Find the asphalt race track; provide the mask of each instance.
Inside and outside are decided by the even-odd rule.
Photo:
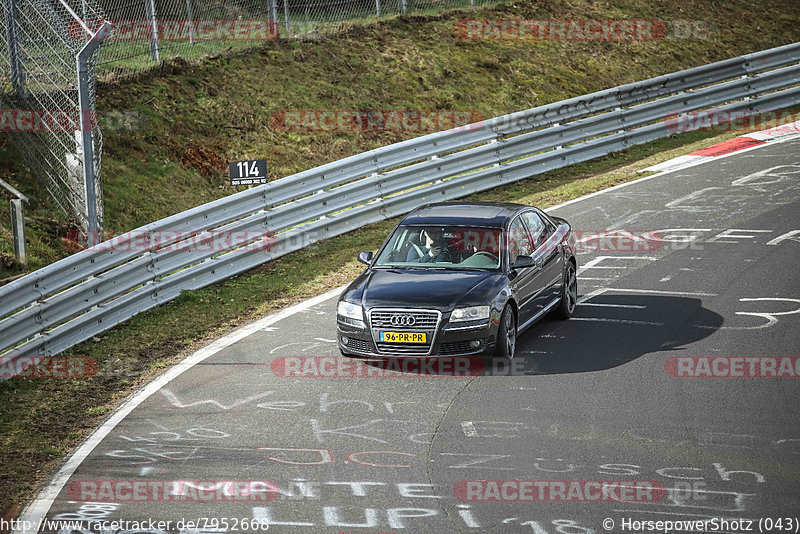
[[[667,521],[727,518],[715,531],[738,532],[758,528],[758,519],[800,515],[800,381],[793,378],[720,378],[671,376],[675,357],[800,356],[800,138],[766,146],[589,197],[554,210],[579,232],[618,230],[659,235],[658,245],[618,250],[606,243],[579,254],[581,303],[574,319],[564,322],[545,320],[519,338],[517,366],[495,369],[515,376],[285,377],[273,362],[282,357],[335,356],[335,297],[283,319],[244,338],[189,369],[139,405],[102,440],[77,469],[46,515],[51,519],[172,521],[166,532],[247,532],[242,520],[259,519],[269,523],[269,531],[291,533],[486,532],[554,534],[621,532],[628,521]],[[184,488],[206,481],[256,481],[247,500],[141,497],[104,504],[85,503],[87,487],[99,480],[118,481],[185,481]],[[562,486],[540,483],[544,498],[519,500],[520,483],[493,486],[487,481],[562,481]],[[616,486],[606,484],[602,498],[591,498],[587,481],[622,481]],[[83,532],[101,532],[101,526],[83,522]],[[106,525],[108,533],[127,530]]]

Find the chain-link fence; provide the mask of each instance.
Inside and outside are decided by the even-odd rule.
[[[99,0],[107,20],[112,22],[114,29],[112,34],[104,43],[97,56],[97,70],[102,81],[111,81],[157,65],[165,60],[177,57],[190,58],[213,54],[224,53],[237,49],[252,47],[277,37],[277,27],[271,20],[268,0]],[[89,21],[90,26],[96,27],[99,21]]]
[[[93,164],[92,175],[96,185],[97,196],[96,207],[98,224],[102,227],[103,214],[100,181],[100,157],[102,140],[99,128],[93,128],[95,83],[94,65],[88,60],[85,64],[86,109],[81,113],[79,98],[78,54],[87,43],[82,39],[75,39],[67,33],[77,14],[68,2],[44,0],[2,0],[3,32],[0,44],[0,107],[3,111],[0,129],[9,133],[39,179],[61,209],[84,227],[89,226],[83,163],[83,132],[90,134],[92,140]],[[86,17],[96,16],[99,12],[96,5],[88,0],[83,0],[78,10]]]
[[[97,80],[114,81],[155,66],[173,57],[193,58],[261,45],[266,40],[304,35],[322,34],[346,24],[354,24],[398,14],[432,13],[454,8],[468,8],[498,0],[74,0],[0,0],[2,4],[3,32],[0,53],[0,130],[9,132],[41,182],[64,212],[87,230],[103,228],[101,174],[102,135],[95,119],[95,85]],[[93,165],[84,165],[84,153],[92,153]]]
[[[97,62],[98,74],[103,81],[113,80],[158,64],[162,61],[176,57],[189,58],[247,48],[271,39],[321,34],[346,24],[355,24],[393,15],[432,13],[455,8],[467,8],[496,2],[497,0],[188,0],[99,0],[99,4],[106,16],[115,26],[114,32],[98,53]]]
[[[366,21],[398,14],[414,14],[435,13],[448,9],[473,7],[489,3],[487,0],[273,0],[280,4],[278,11],[278,20],[281,30],[290,35],[322,31],[331,24],[354,21]]]

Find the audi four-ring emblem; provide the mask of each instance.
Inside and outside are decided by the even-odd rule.
[[[412,326],[416,323],[416,319],[413,315],[403,314],[399,314],[391,316],[391,324],[394,326]]]

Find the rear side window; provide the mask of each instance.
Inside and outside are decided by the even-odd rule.
[[[549,225],[547,225],[537,213],[530,211],[522,214],[521,216],[525,221],[530,232],[534,250],[539,248],[549,237],[550,231]]]
[[[521,255],[530,256],[534,249],[529,233],[521,217],[517,216],[512,222],[509,227],[508,234],[508,247],[511,264],[515,261],[517,257]]]

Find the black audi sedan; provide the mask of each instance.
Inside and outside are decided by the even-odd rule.
[[[550,312],[561,318],[571,318],[577,301],[576,257],[570,239],[570,226],[565,220],[551,216],[534,207],[510,203],[488,202],[447,202],[425,205],[411,212],[395,227],[376,255],[369,251],[361,252],[358,259],[369,267],[349,285],[340,297],[337,307],[338,344],[343,355],[381,357],[482,355],[513,359],[518,334]]]

